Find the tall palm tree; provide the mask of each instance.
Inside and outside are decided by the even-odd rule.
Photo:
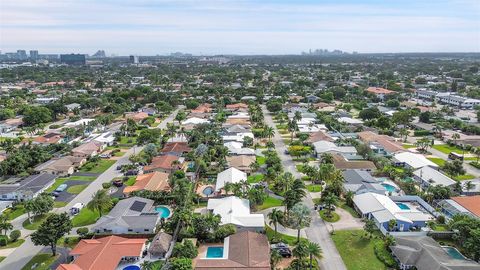
[[[0,215],[0,231],[4,231],[4,235],[6,235],[8,231],[13,229],[13,225],[9,222],[8,217],[5,215]]]
[[[314,269],[313,268],[313,258],[320,259],[322,258],[322,250],[320,246],[316,243],[312,242],[309,241],[307,244],[307,251],[309,258],[309,262],[310,270]]]
[[[277,235],[277,226],[280,221],[283,220],[284,216],[282,211],[278,209],[274,208],[268,215],[269,220],[270,218],[269,225],[271,225],[273,224],[275,232],[275,238]]]
[[[266,127],[264,131],[265,135],[269,140],[270,142],[271,140],[271,139],[275,134],[275,132],[273,128],[271,127]]]
[[[408,131],[406,128],[401,128],[403,129],[400,129],[399,133],[401,137],[404,137],[404,142],[406,142],[408,137],[409,132]]]
[[[298,241],[292,252],[295,257],[297,257],[298,261],[296,265],[297,266],[297,270],[301,269],[301,265],[303,265],[303,258],[305,258],[308,254],[308,245],[306,241]]]
[[[92,196],[92,200],[87,204],[87,208],[93,211],[98,211],[100,217],[102,216],[102,212],[111,208],[113,204],[111,197],[107,194],[106,190],[99,190]]]
[[[451,137],[454,141],[455,146],[457,144],[457,140],[460,139],[460,135],[458,133],[454,133],[454,135],[453,133]]]

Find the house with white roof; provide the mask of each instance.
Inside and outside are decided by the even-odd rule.
[[[341,117],[337,119],[339,122],[351,125],[359,125],[363,124],[363,121],[361,120],[348,117]]]
[[[424,156],[423,155],[409,152],[401,152],[403,153],[398,153],[393,156],[393,162],[397,165],[399,165],[407,167],[414,169],[418,169],[427,166],[429,166],[433,168],[438,168],[438,165],[433,162],[429,160]]]
[[[93,121],[95,121],[95,119],[80,119],[80,120],[73,122],[69,122],[64,125],[66,127],[71,127],[84,126],[89,125],[87,124]]]
[[[217,214],[221,216],[221,225],[229,224],[233,224],[239,229],[251,230],[258,231],[263,231],[265,223],[263,214],[250,214],[250,205],[249,200],[240,198],[233,196],[223,198],[219,199],[208,199],[207,210],[211,211],[213,214]]]
[[[416,179],[420,184],[420,186],[424,189],[428,188],[430,186],[436,186],[440,185],[448,187],[453,188],[454,186],[457,182],[439,171],[429,166],[425,166],[416,170],[413,173],[415,181]]]
[[[228,183],[238,183],[242,181],[246,181],[247,179],[247,174],[233,167],[230,168],[225,170],[221,172],[217,175],[215,190],[216,192],[220,192],[225,186]]]
[[[235,133],[227,133],[223,135],[222,136],[223,141],[226,142],[236,141],[237,142],[241,142],[243,143],[245,137],[249,137],[253,139],[254,138],[254,134],[251,132],[239,132]]]
[[[230,141],[232,142],[228,142],[224,143],[224,145],[228,150],[231,155],[255,155],[255,150],[251,148],[245,148],[243,147],[243,143],[235,141]]]
[[[315,152],[319,158],[321,154],[326,153],[336,153],[340,154],[344,156],[355,156],[357,153],[356,148],[352,146],[338,146],[334,143],[329,141],[318,141],[313,143],[313,145]]]
[[[192,117],[187,119],[181,123],[183,126],[190,125],[195,125],[204,124],[209,122],[209,120],[201,118],[196,117]]]
[[[378,228],[385,234],[389,229],[389,220],[396,220],[396,226],[393,231],[407,232],[414,229],[418,229],[426,226],[427,221],[432,220],[434,217],[421,205],[427,205],[422,199],[416,196],[411,196],[415,202],[408,202],[405,200],[395,201],[390,197],[375,193],[370,192],[366,193],[360,194],[354,196],[353,200],[356,211],[360,213],[363,218],[374,220]]]

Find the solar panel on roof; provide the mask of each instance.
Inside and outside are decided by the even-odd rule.
[[[136,201],[131,205],[130,210],[140,212],[143,210],[146,204],[145,202],[137,201]]]

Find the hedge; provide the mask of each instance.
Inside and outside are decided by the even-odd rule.
[[[388,251],[385,247],[383,241],[376,241],[374,244],[374,252],[377,258],[381,261],[387,266],[393,268],[395,268],[397,264],[393,257]]]

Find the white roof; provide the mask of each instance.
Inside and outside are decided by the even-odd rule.
[[[75,127],[76,126],[82,125],[86,125],[90,122],[96,120],[94,119],[80,119],[80,120],[73,122],[69,122],[64,125],[65,126],[69,127],[71,126]]]
[[[94,138],[94,140],[103,143],[112,143],[115,139],[115,138],[112,132],[106,132],[104,133],[103,133]]]
[[[221,172],[217,175],[216,185],[215,190],[218,191],[224,187],[226,183],[236,183],[247,180],[247,174],[233,167],[230,168]]]
[[[434,186],[438,185],[449,186],[455,185],[456,181],[447,176],[439,171],[429,166],[425,166],[413,172],[414,175],[429,183]]]
[[[429,160],[423,156],[424,155],[408,152],[403,152],[395,155],[394,158],[399,162],[405,163],[409,165],[411,167],[415,169],[422,168],[420,167],[430,166],[435,168],[439,166],[438,165]]]
[[[234,141],[232,141],[224,143],[224,146],[230,150],[228,151],[236,150],[234,149],[239,149],[243,148],[243,143]]]
[[[213,214],[219,214],[221,217],[221,224],[233,224],[244,227],[264,227],[264,218],[263,214],[250,214],[250,205],[248,199],[242,199],[234,196],[217,199],[208,199],[207,210],[213,210]]]
[[[337,146],[335,143],[327,141],[318,141],[314,143],[313,144],[313,145],[317,153],[322,153],[329,152],[334,151],[332,152],[347,153],[357,153],[356,148],[352,146]]]
[[[392,200],[387,196],[375,193],[369,192],[364,194],[355,195],[353,199],[354,203],[361,212],[362,214],[366,214],[371,213],[376,220],[380,223],[387,222],[392,219],[400,220],[405,222],[412,223],[415,221],[427,221],[433,218],[432,216],[424,213],[417,209],[413,207],[409,209],[402,209]]]
[[[237,133],[234,135],[223,135],[222,137],[223,141],[230,141],[243,142],[244,138],[247,137],[254,138],[254,137],[253,133],[249,132],[244,132],[246,133]]]
[[[209,120],[201,118],[196,117],[192,117],[192,118],[187,119],[181,123],[183,124],[181,125],[186,125],[191,124],[195,125],[199,124],[208,123],[209,121]]]
[[[325,125],[321,124],[315,124],[311,126],[309,125],[300,125],[298,126],[299,130],[299,132],[304,133],[310,133],[317,132],[323,130],[328,130],[328,129]]]
[[[338,121],[343,123],[352,124],[361,124],[364,122],[358,119],[354,119],[349,117],[341,117],[337,119],[339,120]]]
[[[238,113],[228,116],[229,119],[249,119],[250,117],[248,113],[246,112],[236,112]]]

